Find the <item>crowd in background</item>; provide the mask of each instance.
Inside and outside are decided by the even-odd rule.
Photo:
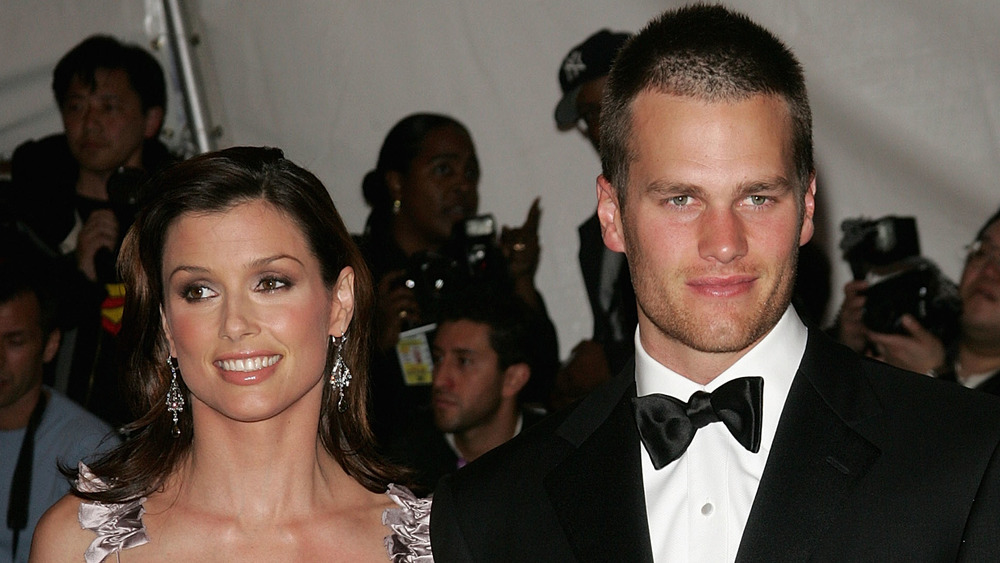
[[[503,227],[479,207],[480,168],[472,131],[453,117],[413,110],[388,131],[371,171],[358,183],[371,210],[363,232],[353,236],[372,278],[374,297],[371,322],[350,330],[371,332],[370,374],[362,391],[372,398],[367,410],[379,453],[414,471],[412,483],[422,491],[545,416],[572,404],[628,366],[635,354],[636,300],[627,260],[605,246],[596,212],[579,226],[579,262],[594,320],[593,336],[574,345],[568,358],[559,359],[556,332],[534,278],[543,253],[538,240],[542,201],[524,202],[525,223]],[[0,223],[3,238],[0,340],[0,507],[18,505],[18,515],[0,535],[0,549],[25,562],[31,531],[45,509],[70,489],[55,463],[71,467],[131,438],[141,407],[127,402],[122,373],[121,327],[124,285],[115,263],[129,227],[150,197],[147,180],[181,160],[158,140],[166,105],[164,77],[159,63],[142,48],[97,35],[77,44],[54,68],[52,87],[65,131],[20,145],[11,160],[11,180],[0,185]],[[800,248],[792,304],[811,329],[824,329],[853,350],[908,370],[1000,395],[1000,211],[971,238],[961,279],[955,284],[935,275],[893,292],[899,302],[887,322],[874,322],[875,289],[928,265],[912,254],[868,268],[845,288],[834,326],[820,327],[831,297],[829,259],[813,242]],[[631,34],[601,30],[572,48],[558,68],[562,93],[554,114],[557,128],[578,131],[599,152],[602,95],[615,55]],[[7,334],[32,342],[30,358],[17,366]],[[581,197],[593,187],[580,186]]]

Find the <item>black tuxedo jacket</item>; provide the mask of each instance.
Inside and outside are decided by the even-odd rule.
[[[994,397],[903,371],[859,356],[815,330],[810,330],[806,352],[793,382],[737,555],[738,562],[825,561],[1000,561],[1000,402]],[[442,481],[435,492],[431,524],[432,546],[437,561],[648,561],[652,559],[640,463],[640,442],[628,400],[635,395],[634,367],[630,367],[569,410],[545,419],[515,439]]]
[[[457,471],[458,457],[447,441],[443,432],[434,425],[432,409],[422,409],[408,421],[406,430],[392,439],[386,448],[386,454],[389,459],[413,471],[410,484],[414,492],[432,492],[440,478]],[[542,419],[544,415],[532,409],[522,408],[522,432]]]

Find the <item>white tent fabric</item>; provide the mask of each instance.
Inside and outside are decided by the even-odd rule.
[[[261,144],[282,147],[290,158],[314,171],[328,186],[350,229],[360,231],[368,212],[360,193],[361,178],[374,164],[382,137],[399,118],[416,111],[444,111],[467,124],[477,145],[483,171],[480,211],[494,213],[503,225],[522,222],[533,197],[541,195],[543,256],[537,279],[558,329],[563,356],[590,331],[590,316],[578,268],[576,226],[593,211],[598,159],[579,133],[557,131],[551,113],[560,94],[555,72],[567,50],[597,29],[634,30],[677,1],[527,0],[516,2],[473,2],[466,0],[266,1],[198,0],[185,3],[190,29],[201,38],[195,50],[211,122],[223,131],[216,145]],[[840,303],[842,286],[851,275],[837,248],[843,218],[909,214],[917,218],[924,253],[955,280],[962,269],[962,247],[1000,203],[1000,4],[993,0],[913,1],[731,0],[730,4],[770,28],[796,52],[804,64],[814,112],[816,153],[819,172],[819,234],[835,269],[829,317]],[[0,156],[9,156],[19,142],[60,130],[60,123],[49,89],[52,66],[65,51],[91,32],[106,32],[147,46],[163,32],[159,1],[0,0]],[[180,146],[184,106],[173,92],[168,113],[169,145]],[[169,69],[170,56],[159,52]]]

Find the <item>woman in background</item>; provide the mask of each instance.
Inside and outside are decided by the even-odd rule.
[[[373,361],[374,416],[380,438],[389,440],[416,410],[429,402],[429,385],[406,385],[395,351],[401,330],[433,322],[433,313],[426,310],[427,298],[421,299],[421,287],[408,287],[404,280],[420,278],[412,274],[421,268],[440,270],[441,263],[456,258],[462,263],[461,227],[478,213],[480,170],[474,144],[466,127],[450,116],[420,112],[403,118],[389,131],[380,150],[376,167],[363,178],[363,194],[372,209],[359,244],[376,282],[376,349]],[[537,199],[531,204],[527,222],[520,228],[503,228],[496,246],[500,255],[486,259],[492,269],[485,277],[487,284],[503,284],[525,303],[532,313],[534,344],[531,381],[521,395],[526,402],[545,404],[558,362],[556,334],[534,281],[540,254],[537,230],[540,213]]]
[[[132,438],[91,467],[80,466],[74,490],[43,517],[33,541],[32,561],[72,561],[85,554],[88,563],[125,558],[132,561],[254,560],[265,561],[414,561],[429,557],[428,526],[429,502],[416,499],[404,488],[393,486],[403,475],[376,455],[366,416],[367,363],[372,291],[369,273],[323,185],[315,176],[285,159],[278,149],[234,148],[180,162],[155,178],[148,188],[155,195],[128,233],[119,261],[127,289],[123,323],[127,391],[140,418],[127,427]]]

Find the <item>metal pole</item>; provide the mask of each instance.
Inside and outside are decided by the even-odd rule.
[[[185,95],[185,105],[188,121],[188,125],[193,135],[198,151],[202,153],[213,150],[212,142],[208,133],[202,96],[199,90],[195,72],[190,53],[184,16],[178,0],[163,0],[163,4],[167,26],[167,33],[179,73],[180,82]]]

